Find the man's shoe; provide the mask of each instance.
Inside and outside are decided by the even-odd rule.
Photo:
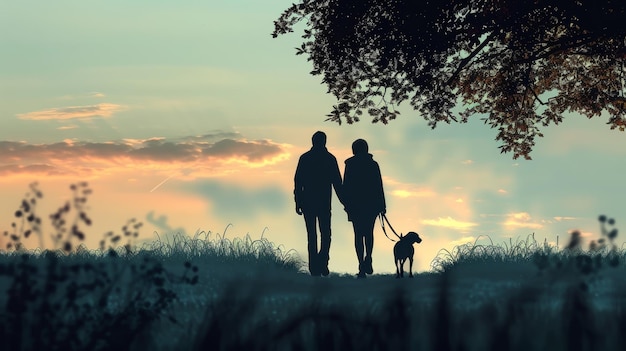
[[[317,262],[318,266],[317,266],[320,273],[324,276],[328,276],[330,272],[328,268],[329,256],[321,253],[319,253],[317,257]]]
[[[320,268],[318,263],[314,261],[309,264],[309,270],[311,274],[311,276],[319,276],[321,275]]]
[[[361,279],[366,278],[366,274],[362,271],[360,271],[357,275],[357,279]]]
[[[327,266],[323,266],[325,267],[322,267],[321,275],[324,276],[328,276],[330,272],[329,271],[329,270]]]
[[[368,257],[365,259],[364,266],[365,273],[369,274],[373,274],[372,260],[371,257]]]

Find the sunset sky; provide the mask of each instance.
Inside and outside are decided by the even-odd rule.
[[[105,232],[119,229],[132,216],[145,223],[139,235],[143,241],[177,232],[193,235],[197,230],[221,234],[229,223],[227,237],[260,237],[266,226],[264,237],[287,250],[293,249],[306,258],[306,236],[303,218],[294,213],[293,176],[299,156],[311,147],[311,134],[320,129],[328,135],[328,149],[337,157],[342,175],[345,159],[351,156],[351,142],[364,137],[382,171],[389,219],[399,232],[418,231],[424,242],[416,246],[416,270],[426,271],[437,252],[488,234],[495,243],[523,240],[534,231],[536,240],[565,243],[571,230],[580,229],[586,239],[599,237],[598,214],[615,218],[619,229],[626,219],[623,197],[626,134],[608,129],[607,116],[591,119],[568,114],[561,125],[541,128],[546,137],[538,139],[530,161],[512,159],[512,154],[501,154],[493,131],[476,116],[467,124],[442,124],[432,131],[418,113],[404,106],[399,119],[387,125],[371,124],[367,118],[356,124],[339,126],[323,120],[335,101],[319,78],[308,75],[312,68],[304,56],[294,56],[301,32],[272,39],[273,22],[292,0],[102,1],[4,1],[0,6],[0,192],[0,231],[9,230],[13,215],[32,181],[38,181],[44,196],[37,209],[43,219],[46,244],[51,245],[48,216],[72,196],[68,185],[87,180],[93,190],[88,203],[93,225],[86,232],[88,246],[95,248]],[[333,201],[330,271],[356,274],[357,267],[352,228],[336,196]],[[377,274],[394,271],[392,245],[376,224],[374,269]],[[35,248],[39,241],[28,239],[26,248]]]

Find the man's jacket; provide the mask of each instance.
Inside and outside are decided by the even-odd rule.
[[[300,157],[295,174],[294,181],[295,185],[294,194],[296,205],[306,212],[327,211],[331,209],[331,195],[332,193],[331,184],[334,188],[336,193],[341,201],[341,177],[336,158],[323,147],[313,147]]]

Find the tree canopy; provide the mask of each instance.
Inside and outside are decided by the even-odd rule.
[[[374,122],[387,123],[398,116],[397,106],[405,100],[427,120],[430,127],[434,129],[439,122],[467,122],[471,115],[485,114],[484,123],[499,130],[496,140],[501,141],[500,152],[513,152],[513,159],[522,156],[529,160],[536,136],[543,137],[538,127],[562,122],[564,112],[577,112],[590,118],[608,111],[610,129],[624,130],[626,126],[626,0],[302,0],[284,11],[275,22],[274,37],[291,32],[299,22],[305,22],[302,45],[296,49],[296,55],[305,54],[313,65],[312,75],[322,75],[322,81],[338,101],[328,116],[329,121],[355,123],[367,112]]]

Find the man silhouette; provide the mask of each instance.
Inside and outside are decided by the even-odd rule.
[[[372,154],[368,153],[368,143],[362,139],[358,139],[352,143],[353,156],[345,161],[344,179],[342,189],[343,203],[348,214],[348,220],[352,222],[355,235],[355,248],[359,264],[358,278],[365,278],[365,274],[372,274],[373,231],[375,220],[378,214],[387,212],[381,174],[378,163],[373,160]]]
[[[333,186],[338,197],[341,201],[341,177],[336,158],[326,150],[326,134],[318,130],[312,137],[312,149],[300,156],[294,179],[295,188],[294,193],[297,215],[304,215],[308,242],[309,270],[312,276],[328,275],[329,250],[331,241],[331,227],[330,223],[331,213],[331,200],[332,192],[331,185]],[[317,249],[317,233],[316,224],[319,224],[320,234],[320,250]]]

